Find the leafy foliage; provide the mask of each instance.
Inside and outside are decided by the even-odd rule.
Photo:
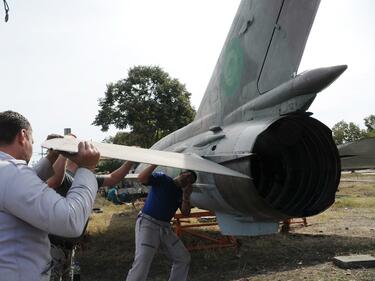
[[[369,138],[374,137],[375,137],[375,129],[367,133],[366,137],[371,137]]]
[[[105,160],[100,160],[96,168],[96,173],[101,174],[107,174],[112,172],[119,168],[123,163],[125,161],[114,159],[103,159]]]
[[[343,120],[334,125],[332,129],[333,137],[337,145],[358,140],[366,136],[366,131],[359,128],[360,127],[352,122],[347,123]]]
[[[196,111],[190,106],[190,98],[191,94],[186,90],[185,85],[181,84],[177,79],[173,79],[158,66],[135,66],[129,70],[127,78],[114,83],[109,84],[105,93],[105,97],[99,100],[100,110],[93,123],[95,126],[101,126],[101,130],[107,131],[110,125],[114,125],[117,129],[129,129],[130,133],[120,133],[123,135],[116,135],[115,138],[121,139],[121,143],[129,145],[136,145],[147,148],[163,137],[176,130],[186,125],[192,121]]]
[[[375,130],[375,115],[369,115],[368,117],[364,118],[364,123],[367,129],[368,134],[369,133]]]

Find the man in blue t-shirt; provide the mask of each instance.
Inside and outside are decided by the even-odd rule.
[[[195,171],[184,171],[174,179],[160,172],[152,173],[156,167],[155,165],[150,165],[139,174],[138,178],[140,182],[146,185],[152,185],[144,206],[138,217],[135,232],[136,247],[135,252],[135,258],[131,268],[128,273],[126,281],[139,281],[146,280],[150,267],[151,263],[158,248],[161,248],[172,259],[173,263],[169,281],[183,281],[187,279],[190,261],[190,255],[180,239],[172,230],[170,222],[178,208],[180,208],[182,215],[190,215],[190,196],[192,192],[192,185],[196,180],[197,177]]]

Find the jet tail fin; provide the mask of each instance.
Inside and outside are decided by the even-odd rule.
[[[215,68],[196,116],[196,120],[210,117],[210,123],[222,124],[225,117],[242,105],[285,82],[294,77],[298,69],[309,33],[319,5],[320,0],[243,0],[240,5]]]

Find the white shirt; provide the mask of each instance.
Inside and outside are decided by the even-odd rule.
[[[50,162],[44,157],[34,168],[28,167],[25,161],[15,159],[11,156],[0,151],[0,281],[30,281],[49,280],[50,269],[51,265],[50,248],[48,233],[66,237],[76,237],[80,236],[91,212],[98,186],[95,176],[90,170],[83,168],[77,170],[72,186],[65,198],[58,194],[44,182],[53,172]]]

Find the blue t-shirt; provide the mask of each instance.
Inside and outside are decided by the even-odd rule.
[[[182,189],[175,184],[172,178],[160,172],[156,172],[149,176],[148,185],[151,185],[151,188],[148,194],[147,199],[143,208],[142,212],[156,219],[161,221],[170,222],[176,211],[181,205],[182,201]]]

